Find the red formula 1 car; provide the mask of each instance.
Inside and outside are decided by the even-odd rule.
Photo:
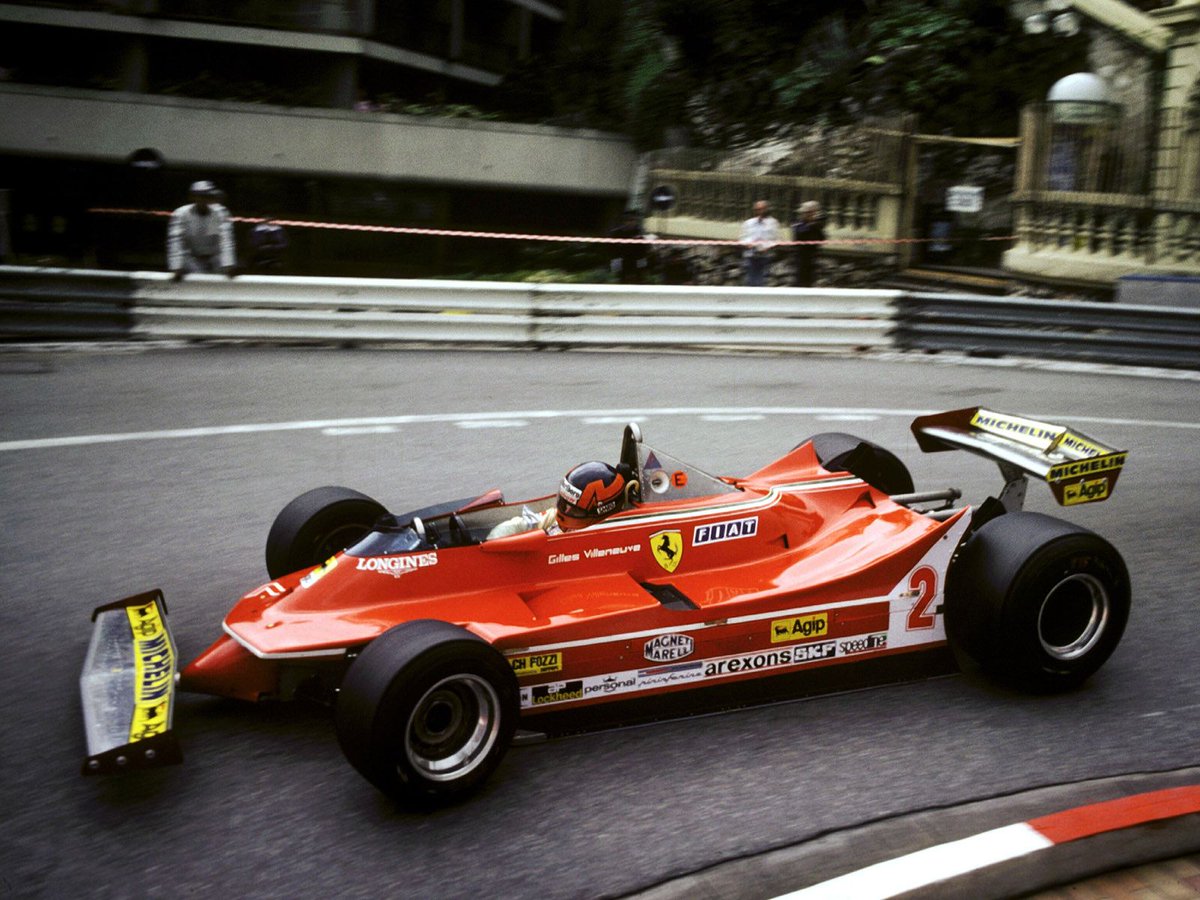
[[[820,434],[748,477],[716,477],[643,443],[638,426],[626,426],[617,467],[625,486],[617,511],[592,526],[551,535],[540,527],[503,537],[488,537],[516,515],[545,519],[555,496],[506,504],[498,492],[398,516],[356,491],[326,486],[297,497],[277,517],[266,542],[269,582],[245,594],[224,619],[224,635],[178,674],[161,592],[150,592],[99,608],[82,682],[89,754],[84,773],[137,768],[179,759],[171,724],[175,688],[254,701],[312,696],[333,702],[338,739],[349,761],[378,788],[402,801],[424,805],[459,798],[484,782],[517,734],[554,732],[671,715],[943,671],[955,665],[950,644],[1001,677],[1035,690],[1070,689],[1092,674],[1117,646],[1128,616],[1131,592],[1125,564],[1111,544],[1088,530],[1022,509],[1027,475],[1047,481],[1061,505],[1107,499],[1127,455],[1067,427],[974,408],[917,418],[912,428],[923,451],[963,448],[999,462],[1005,488],[977,507],[955,506],[957,489],[916,493],[906,467],[886,449],[844,434]]]

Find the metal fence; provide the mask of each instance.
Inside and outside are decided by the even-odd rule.
[[[895,349],[1176,367],[1200,370],[1200,309],[867,290],[532,284],[369,279],[194,276],[178,284],[162,273],[122,273],[0,267],[0,340],[7,342],[83,339],[176,340],[335,344],[349,346],[401,344],[559,348],[596,346],[642,348],[729,348],[849,352]]]

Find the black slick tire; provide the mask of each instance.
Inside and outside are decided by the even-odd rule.
[[[266,541],[266,563],[268,574],[272,579],[323,563],[334,554],[355,543],[368,533],[373,525],[386,511],[384,507],[369,496],[345,487],[327,486],[314,489],[302,494],[287,504],[274,520]]]
[[[456,802],[479,789],[499,764],[512,740],[519,713],[518,685],[510,665],[493,646],[455,624],[434,620],[418,620],[393,627],[365,647],[349,667],[338,693],[335,712],[338,741],[349,763],[382,792],[407,807],[428,808]]]
[[[1035,512],[1015,512],[988,521],[968,539],[949,569],[946,593],[946,623],[950,641],[1000,681],[1034,693],[1074,689],[1099,669],[1118,645],[1129,617],[1131,598],[1129,574],[1120,555],[1110,543],[1087,529]]]

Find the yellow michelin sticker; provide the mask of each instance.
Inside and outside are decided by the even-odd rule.
[[[134,694],[134,708],[128,740],[132,743],[164,733],[169,729],[172,682],[174,675],[175,661],[173,648],[157,604],[152,602],[147,604],[127,607],[126,611],[132,631],[135,669]]]
[[[510,657],[509,662],[515,674],[519,677],[538,674],[558,672],[562,670],[562,652],[555,651],[547,653]]]
[[[1047,473],[1046,480],[1051,482],[1063,481],[1074,478],[1105,473],[1114,473],[1122,468],[1126,460],[1127,453],[1119,452],[1062,463],[1051,467]]]

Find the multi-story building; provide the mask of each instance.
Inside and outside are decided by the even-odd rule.
[[[0,3],[0,190],[6,190],[12,249],[16,258],[154,268],[163,266],[162,219],[94,212],[99,209],[169,209],[185,201],[188,182],[202,177],[218,182],[234,215],[374,226],[563,234],[601,234],[626,199],[634,163],[633,147],[623,136],[590,130],[504,123],[482,114],[511,69],[602,19],[607,5],[586,0],[443,0],[99,0],[89,3]],[[403,275],[456,270],[470,259],[481,266],[511,258],[512,242],[459,241],[299,227],[291,229],[297,270]]]

